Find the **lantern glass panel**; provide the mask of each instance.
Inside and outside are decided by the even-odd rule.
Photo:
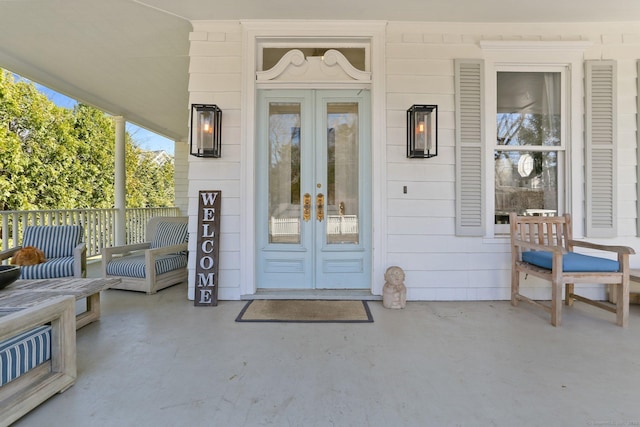
[[[432,157],[437,155],[437,105],[413,105],[407,112],[407,157],[414,158],[425,158]]]
[[[221,110],[215,105],[192,105],[191,132],[191,154],[200,157],[221,157]]]

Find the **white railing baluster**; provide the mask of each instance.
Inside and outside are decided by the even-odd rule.
[[[87,257],[99,255],[101,248],[113,246],[115,239],[115,209],[62,209],[56,210],[4,211],[0,211],[0,250],[5,250],[20,245],[22,233],[26,225],[82,225],[85,232],[85,241],[87,245]],[[144,242],[146,225],[149,218],[157,216],[180,216],[180,211],[176,206],[167,208],[138,208],[126,209],[126,233],[127,239],[126,244],[139,243]]]

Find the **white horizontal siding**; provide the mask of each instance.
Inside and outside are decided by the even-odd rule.
[[[241,43],[237,42],[227,42],[205,41],[191,41],[189,53],[190,57],[211,57],[222,58],[238,56],[239,58],[241,51]]]
[[[592,23],[534,24],[411,23],[389,22],[387,27],[385,69],[386,97],[386,204],[387,252],[381,257],[390,265],[398,265],[405,269],[408,299],[445,300],[508,299],[510,276],[508,239],[455,236],[455,151],[454,58],[481,59],[484,54],[478,45],[481,40],[591,41],[594,45],[585,52],[585,59],[615,59],[618,64],[618,123],[619,154],[616,166],[618,198],[618,239],[600,239],[604,243],[629,245],[640,249],[640,239],[636,238],[636,155],[637,73],[636,62],[640,45],[640,25],[627,23],[597,24]],[[189,74],[190,103],[216,103],[223,109],[223,157],[219,159],[189,159],[188,212],[195,216],[198,189],[219,189],[223,190],[221,261],[219,299],[239,299],[241,220],[242,198],[254,196],[240,193],[242,92],[242,34],[239,23],[196,22],[191,37]],[[406,110],[413,104],[437,104],[439,116],[439,155],[431,159],[406,159]],[[528,278],[521,287],[535,297],[550,298],[548,285]],[[583,170],[575,170],[572,179],[575,192],[584,184]],[[586,293],[603,296],[603,288],[594,285]],[[579,153],[583,148],[582,141],[574,141],[572,153]],[[640,254],[632,257],[632,266],[640,267]]]
[[[241,82],[240,75],[234,74],[193,73],[190,75],[189,90],[193,92],[225,92],[230,90],[235,92],[233,89],[240,86]]]
[[[509,299],[510,265],[508,242],[497,244],[482,238],[460,238],[454,236],[455,208],[455,152],[440,147],[454,147],[455,120],[449,120],[449,126],[439,125],[439,157],[413,163],[404,157],[403,147],[406,129],[403,112],[413,103],[437,104],[444,115],[454,114],[453,74],[453,60],[457,58],[482,58],[479,40],[590,40],[595,43],[589,54],[599,58],[615,57],[619,62],[618,130],[621,152],[617,166],[619,198],[619,234],[635,234],[636,164],[635,157],[636,105],[636,65],[640,28],[636,25],[611,26],[603,25],[598,33],[592,25],[571,24],[559,26],[546,24],[485,26],[478,24],[423,24],[389,23],[387,41],[388,175],[388,263],[406,268],[409,299]],[[550,298],[549,284],[533,283],[530,279],[522,282],[523,289],[533,291],[537,297]],[[574,185],[579,186],[585,181],[581,171],[574,171]],[[592,294],[602,296],[603,289],[594,284]],[[407,195],[401,191],[407,185]],[[639,266],[640,260],[631,259]],[[632,45],[623,46],[625,40]]]
[[[241,29],[239,24],[196,22],[190,36],[189,95],[189,103],[216,104],[222,109],[222,157],[217,159],[189,157],[189,168],[188,211],[194,228],[190,237],[190,249],[195,254],[197,237],[195,227],[197,223],[198,193],[202,190],[222,190],[218,293],[219,299],[239,299],[240,243],[240,169],[241,149],[240,145],[241,101]],[[192,299],[194,294],[195,272],[195,257],[190,257],[190,273],[188,297]]]

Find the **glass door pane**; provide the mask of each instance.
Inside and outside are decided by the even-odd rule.
[[[327,179],[327,196],[326,207],[327,211],[326,238],[327,244],[359,244],[359,168],[358,164],[359,142],[359,123],[358,102],[327,103],[327,163],[326,167]]]
[[[268,199],[269,243],[300,244],[301,223],[300,219],[301,209],[300,179],[301,165],[300,135],[301,129],[301,103],[276,103],[269,103],[268,136],[269,140],[268,165]]]

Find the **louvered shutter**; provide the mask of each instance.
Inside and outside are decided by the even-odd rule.
[[[616,61],[585,61],[585,167],[586,235],[590,237],[616,237],[617,212],[616,214],[617,199],[616,194],[617,190],[615,169],[616,165],[616,104],[617,100],[616,81]]]
[[[456,121],[456,234],[462,236],[482,236],[486,233],[484,229],[485,215],[483,167],[484,162],[483,149],[483,113],[482,109],[483,95],[483,60],[455,60],[455,99]]]

